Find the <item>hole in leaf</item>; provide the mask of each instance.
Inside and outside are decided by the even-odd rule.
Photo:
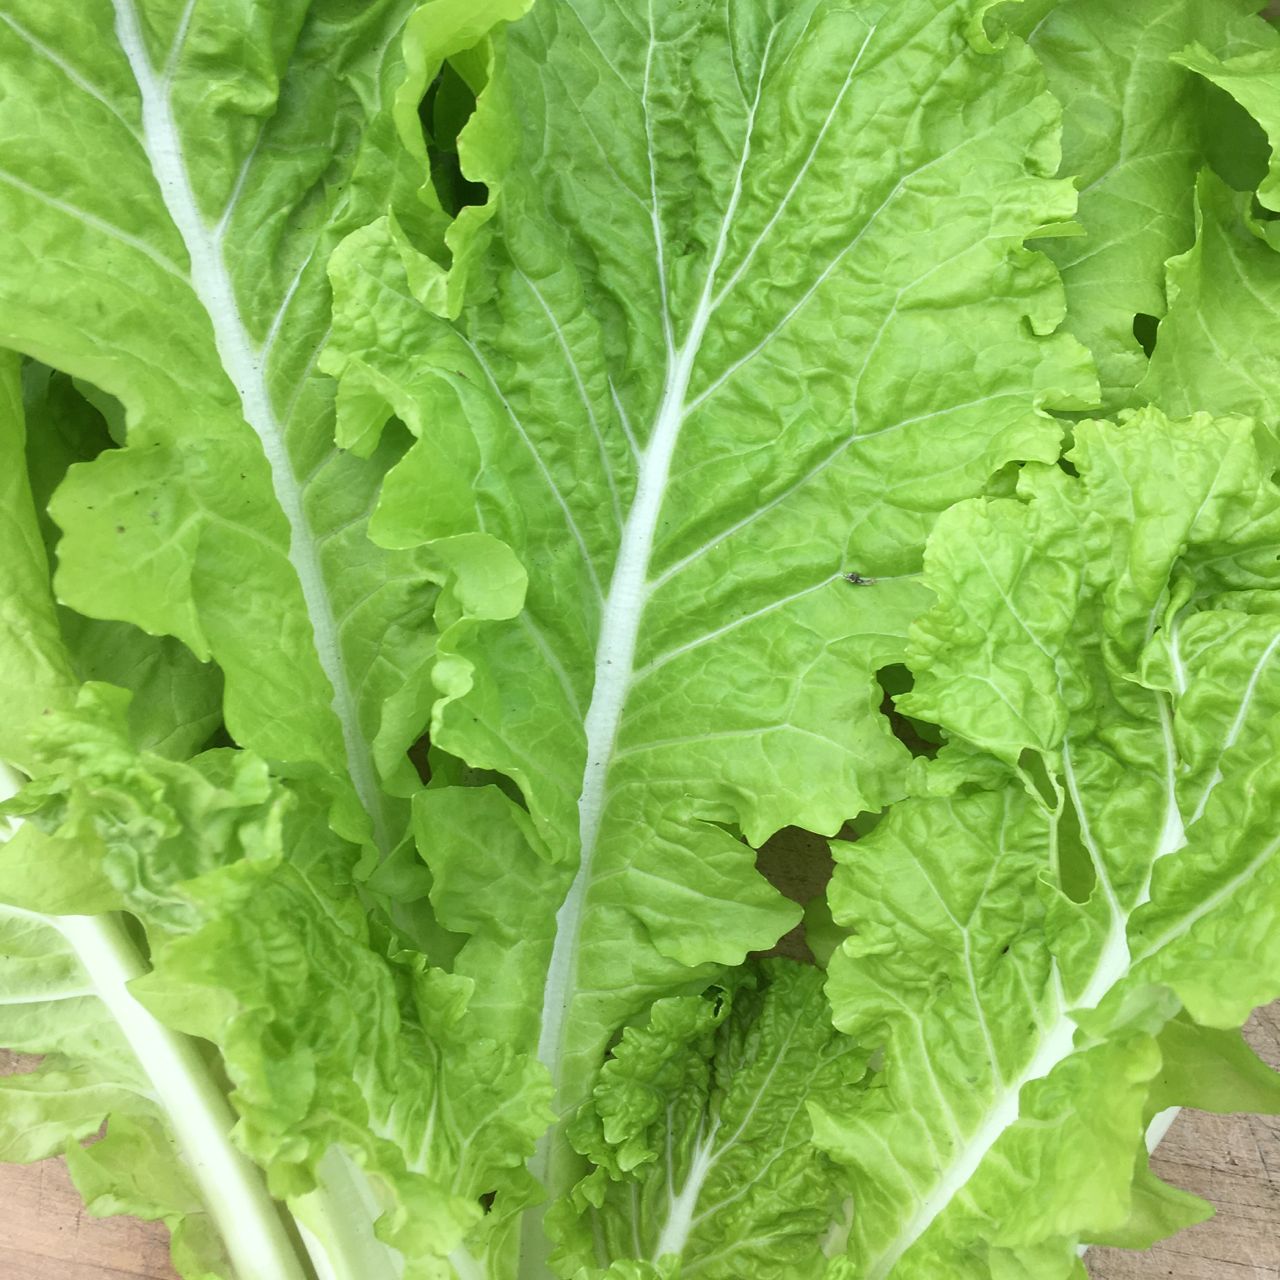
[[[1058,802],[1056,787],[1050,778],[1042,756],[1035,750],[1027,748],[1021,752],[1018,764],[1023,776],[1031,782],[1045,809],[1051,812],[1056,810]]]
[[[1082,903],[1089,899],[1096,881],[1096,869],[1084,841],[1079,817],[1068,793],[1061,794],[1050,777],[1041,753],[1028,749],[1020,753],[1019,766],[1024,778],[1030,782],[1041,800],[1047,814],[1053,815],[1061,804],[1061,814],[1056,819],[1050,816],[1050,821],[1056,821],[1056,869],[1059,888],[1072,901]]]
[[[945,735],[939,726],[901,713],[896,707],[896,699],[911,690],[914,684],[914,677],[906,666],[900,663],[889,665],[877,671],[876,676],[883,693],[881,711],[889,721],[894,736],[905,745],[914,757],[933,759],[945,740]]]
[[[984,498],[1011,498],[1016,497],[1018,478],[1025,465],[1023,460],[1011,460],[992,473],[981,491]]]
[[[223,723],[216,727],[202,750],[229,749],[235,749],[239,745],[233,738]]]
[[[1058,881],[1062,892],[1073,901],[1079,903],[1087,902],[1096,884],[1097,874],[1093,859],[1084,843],[1079,815],[1068,793],[1064,798],[1062,815],[1058,822],[1057,845]]]
[[[428,734],[424,734],[411,745],[406,753],[420,780],[424,786],[429,785],[432,777],[432,769],[430,759],[430,738]]]
[[[774,834],[756,853],[756,868],[776,889],[794,902],[804,905],[824,894],[835,866],[826,838],[797,827],[787,827]],[[814,964],[814,955],[807,943],[803,920],[777,942],[765,955],[781,955],[805,963]]]
[[[1132,327],[1133,334],[1149,360],[1153,355],[1156,345],[1160,320],[1151,314],[1139,312],[1134,315]]]
[[[429,734],[424,734],[407,749],[406,757],[414,768],[424,786],[477,788],[492,785],[500,789],[514,803],[527,810],[527,805],[517,783],[506,775],[493,770],[471,767],[462,760],[435,746],[431,741]]]
[[[476,104],[475,94],[450,63],[446,63],[429,88],[418,110],[427,143],[432,183],[446,213],[454,217],[466,206],[484,204],[488,198],[487,185],[471,180],[463,173],[458,152],[458,136],[474,112]]]
[[[1227,185],[1240,192],[1253,192],[1266,176],[1270,159],[1270,148],[1265,131],[1255,118],[1224,89],[1198,76],[1193,76],[1191,88],[1200,98],[1198,114],[1202,123],[1202,138],[1208,164]]]

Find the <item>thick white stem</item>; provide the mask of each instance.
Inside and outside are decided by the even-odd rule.
[[[112,1014],[151,1083],[209,1213],[217,1225],[239,1280],[303,1280],[308,1274],[284,1228],[281,1213],[267,1191],[261,1173],[232,1144],[230,1135],[236,1119],[224,1095],[214,1082],[193,1041],[162,1026],[129,992],[127,983],[148,971],[116,917],[61,916],[48,918],[75,951],[97,994]]]
[[[286,1231],[279,1207],[268,1193],[262,1175],[230,1141],[235,1116],[192,1041],[162,1025],[130,994],[128,983],[148,970],[117,916],[35,916],[59,932],[73,950],[86,974],[86,988],[100,999],[112,1015],[146,1075],[200,1193],[202,1201],[219,1230],[239,1280],[308,1280],[308,1273]],[[18,774],[0,762],[0,800],[14,794],[21,782]]]

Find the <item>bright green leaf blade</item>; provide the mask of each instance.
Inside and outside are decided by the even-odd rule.
[[[562,890],[563,875],[540,854],[528,814],[493,786],[480,789],[449,787],[422,791],[413,799],[417,846],[431,871],[431,902],[442,926],[468,939],[450,968],[476,984],[469,1005],[469,1022],[475,1034],[516,1045],[536,1043],[542,982],[554,941],[554,924],[535,908]],[[502,982],[493,981],[493,974],[502,972]]]
[[[1024,467],[1018,498],[961,504],[941,519],[926,556],[926,578],[939,596],[914,633],[911,661],[917,684],[901,705],[1004,764],[1004,782],[985,765],[955,795],[903,802],[866,838],[839,848],[832,911],[856,932],[829,964],[837,1026],[885,1048],[884,1085],[844,1112],[828,1109],[818,1135],[856,1170],[853,1264],[867,1278],[1070,1276],[1081,1241],[1144,1238],[1195,1219],[1196,1206],[1152,1187],[1134,1160],[1152,1111],[1205,1097],[1203,1086],[1188,1087],[1190,1062],[1213,1057],[1212,1045],[1173,1037],[1180,1007],[1201,1028],[1239,1028],[1254,1006],[1280,994],[1280,859],[1273,818],[1280,784],[1276,727],[1280,705],[1280,611],[1275,608],[1280,522],[1272,440],[1245,419],[1171,421],[1145,410],[1119,425],[1080,423],[1069,474],[1057,467]],[[1280,1091],[1259,1065],[1243,1066],[1235,1050],[1219,1063],[1215,1105],[1276,1106]],[[954,764],[943,778],[954,787],[964,774]]]
[[[673,997],[656,1003],[646,1024],[628,1029],[601,1073],[590,1103],[574,1119],[569,1136],[596,1167],[559,1212],[566,1235],[557,1263],[563,1272],[583,1279],[615,1275],[622,1261],[652,1266],[654,1275],[701,1275],[711,1280],[771,1280],[820,1274],[825,1262],[823,1243],[845,1214],[846,1188],[839,1172],[813,1144],[808,1107],[840,1104],[865,1074],[865,1054],[831,1027],[820,971],[776,959],[700,996]],[[599,1264],[601,1255],[615,1260],[608,1272]]]
[[[1249,213],[1250,198],[1234,193],[1210,173],[1203,173],[1197,186],[1197,233],[1194,247],[1168,263],[1169,313],[1163,322],[1148,374],[1138,389],[1147,399],[1174,415],[1200,411],[1247,413],[1265,424],[1275,423],[1280,396],[1280,352],[1270,336],[1280,309],[1280,256],[1257,233]]]
[[[466,174],[487,184],[497,206],[484,232],[455,237],[455,270],[447,289],[389,219],[354,236],[333,259],[338,321],[326,366],[341,375],[342,438],[366,449],[391,410],[421,439],[385,484],[374,535],[396,545],[484,531],[510,545],[530,573],[526,610],[511,621],[462,616],[441,637],[434,747],[518,781],[539,839],[560,871],[555,938],[540,997],[541,1051],[565,1108],[583,1098],[614,1027],[651,1001],[773,942],[797,917],[753,872],[751,844],[788,824],[833,833],[848,815],[897,796],[906,755],[879,719],[875,670],[899,657],[906,624],[925,598],[911,580],[936,513],[981,486],[1007,459],[1054,456],[1059,432],[1039,406],[1088,404],[1095,393],[1076,344],[1054,335],[1062,300],[1047,260],[1022,247],[1028,234],[1071,217],[1072,192],[1055,180],[1057,110],[1025,48],[979,53],[962,35],[979,6],[654,5],[652,15],[602,0],[539,9],[496,40],[492,73],[458,145]],[[461,311],[456,325],[433,316],[420,302]],[[554,1189],[578,1176],[569,1159]]]
[[[404,181],[389,103],[404,75],[397,38],[411,0],[381,0],[360,7],[292,0],[229,23],[223,5],[203,0],[181,8],[158,0],[93,0],[70,18],[32,0],[14,0],[0,22],[4,142],[0,149],[0,222],[10,249],[0,273],[3,341],[106,391],[126,408],[128,443],[72,470],[52,501],[61,528],[59,596],[81,613],[176,637],[226,671],[226,720],[232,735],[276,759],[350,778],[385,849],[405,817],[382,797],[372,753],[383,699],[414,678],[430,657],[431,588],[416,557],[379,552],[363,535],[376,484],[395,449],[368,463],[334,450],[331,387],[313,371],[328,325],[327,254],[340,237],[380,209]],[[401,725],[378,757],[397,791],[412,783],[402,752],[416,733]]]
[[[354,876],[360,851],[329,831],[322,790],[286,790],[249,752],[218,750],[184,763],[134,751],[125,737],[123,700],[119,692],[90,686],[76,713],[47,719],[40,778],[17,803],[30,814],[26,828],[55,846],[78,834],[82,869],[103,875],[146,924],[153,970],[131,982],[131,992],[161,1024],[217,1046],[237,1115],[236,1144],[264,1170],[272,1193],[288,1205],[332,1255],[327,1261],[338,1280],[444,1276],[444,1261],[468,1233],[482,1243],[528,1199],[532,1183],[522,1166],[549,1120],[545,1072],[509,1044],[484,1036],[485,1022],[467,1018],[468,979],[427,968],[422,957],[395,945],[372,925]],[[500,1202],[486,1218],[480,1198],[496,1193]]]
[[[1227,146],[1234,133],[1253,130],[1244,114],[1230,119],[1176,55],[1194,40],[1226,55],[1280,43],[1249,0],[1139,0],[1119,7],[1108,0],[1066,0],[1042,15],[1031,4],[1013,11],[1013,21],[1028,29],[1053,91],[1064,104],[1063,173],[1078,176],[1080,237],[1049,241],[1044,247],[1062,271],[1068,302],[1067,329],[1088,345],[1098,363],[1106,409],[1142,403],[1133,390],[1145,371],[1147,358],[1135,329],[1136,316],[1158,321],[1166,312],[1163,282],[1165,260],[1188,247],[1194,235],[1192,202],[1196,172]]]
[[[237,1276],[255,1280],[303,1280],[305,1273],[259,1175],[229,1140],[233,1117],[212,1070],[194,1043],[158,1024],[134,998],[128,985],[147,969],[119,917],[49,914],[0,903],[0,1043],[28,1053],[48,1054],[35,1073],[6,1078],[0,1091],[0,1150],[8,1159],[30,1160],[61,1152],[68,1156],[76,1183],[95,1211],[165,1219],[174,1234],[174,1262],[192,1280]],[[79,1143],[108,1122],[108,1138],[87,1154]],[[63,910],[74,901],[77,885],[62,885],[57,904]],[[0,866],[7,864],[14,841],[0,842]],[[18,836],[39,838],[33,827],[24,826]],[[0,781],[8,793],[13,786],[7,770]]]

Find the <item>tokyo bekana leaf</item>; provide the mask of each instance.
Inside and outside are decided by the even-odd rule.
[[[1064,110],[1063,172],[1074,177],[1080,192],[1078,216],[1080,235],[1047,241],[1043,248],[1061,269],[1068,300],[1068,330],[1088,345],[1098,364],[1103,404],[1109,411],[1145,402],[1135,387],[1144,375],[1153,326],[1165,315],[1164,264],[1170,256],[1187,250],[1194,237],[1194,190],[1198,171],[1208,163],[1241,188],[1256,185],[1266,165],[1265,146],[1257,125],[1222,92],[1194,73],[1201,68],[1182,55],[1192,45],[1226,58],[1275,58],[1280,40],[1250,0],[1190,0],[1172,5],[1153,0],[1118,6],[1097,0],[1015,5],[1008,18],[1028,37]]]
[[[293,768],[330,779],[342,828],[390,848],[406,817],[386,794],[409,786],[402,725],[380,744],[386,699],[413,689],[431,655],[429,570],[414,555],[380,552],[364,538],[366,517],[387,459],[360,460],[334,449],[331,385],[314,371],[330,318],[325,262],[332,245],[409,182],[393,119],[393,96],[406,75],[399,36],[412,5],[406,0],[351,5],[297,1],[263,8],[208,0],[94,0],[69,13],[27,0],[10,0],[0,12],[0,224],[8,248],[0,272],[0,342],[75,376],[123,406],[128,438],[69,471],[51,501],[60,530],[57,587],[60,600],[87,617],[125,620],[155,635],[174,636],[226,675],[225,719],[234,738]]]
[[[1169,419],[1150,409],[1114,424],[1080,423],[1066,469],[1029,463],[1015,498],[959,504],[938,523],[926,556],[926,576],[939,598],[914,629],[909,660],[917,681],[902,709],[939,724],[951,740],[939,758],[938,795],[903,802],[863,841],[838,847],[833,914],[855,931],[831,963],[830,993],[838,1027],[884,1051],[883,1082],[842,1110],[826,1107],[817,1138],[856,1173],[850,1276],[1079,1277],[1078,1245],[1099,1240],[1141,1245],[1205,1215],[1205,1206],[1154,1181],[1139,1153],[1151,1114],[1175,1104],[1278,1110],[1280,1079],[1251,1057],[1234,1032],[1256,1006],[1280,995],[1274,922],[1280,906],[1280,845],[1275,836],[1280,619],[1275,603],[1280,523],[1274,443],[1249,419]]]
[[[1043,406],[1081,406],[1097,395],[1078,346],[1055,333],[1063,303],[1050,263],[1022,242],[1073,214],[1071,185],[1056,179],[1058,110],[1023,45],[993,49],[983,34],[984,3],[622,4],[574,0],[540,7],[493,39],[474,116],[457,139],[464,174],[488,187],[493,207],[454,226],[449,275],[415,251],[396,211],[351,237],[332,258],[336,329],[323,366],[338,375],[341,440],[367,451],[392,412],[419,440],[386,480],[371,531],[386,546],[426,545],[454,565],[435,678],[434,749],[515,782],[530,822],[513,827],[486,790],[470,824],[463,795],[454,827],[424,836],[425,860],[447,878],[453,848],[524,849],[543,868],[517,976],[499,968],[477,979],[526,991],[536,1015],[524,1022],[565,1115],[586,1098],[609,1038],[653,999],[703,984],[788,928],[797,915],[753,870],[751,846],[788,823],[832,834],[849,815],[900,795],[906,753],[878,717],[877,668],[900,658],[907,622],[926,600],[916,581],[924,541],[940,510],[980,488],[1009,458],[1054,458],[1060,433]],[[509,619],[474,589],[487,538],[509,546],[529,574],[524,610]],[[570,1188],[583,1166],[558,1130],[534,1166],[555,1195]]]

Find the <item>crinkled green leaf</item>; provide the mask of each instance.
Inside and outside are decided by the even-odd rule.
[[[1280,416],[1280,353],[1270,336],[1280,312],[1280,255],[1259,235],[1250,214],[1250,198],[1233,192],[1210,173],[1203,173],[1197,186],[1197,232],[1195,246],[1167,264],[1169,312],[1162,323],[1148,373],[1139,389],[1144,396],[1173,415],[1202,410],[1248,414],[1273,427]]]
[[[414,252],[394,217],[365,227],[333,256],[337,324],[324,366],[338,374],[341,440],[367,451],[392,412],[419,439],[384,485],[373,536],[398,547],[421,540],[446,557],[455,538],[483,534],[509,546],[530,574],[525,609],[460,607],[441,632],[432,746],[517,782],[556,883],[528,908],[539,938],[558,907],[549,959],[514,981],[537,990],[540,1053],[565,1111],[583,1099],[616,1026],[674,990],[700,986],[794,924],[796,912],[755,875],[751,848],[786,824],[832,834],[850,814],[898,796],[907,755],[881,722],[875,670],[901,657],[904,629],[925,598],[912,580],[936,515],[1012,458],[1055,457],[1059,432],[1042,407],[1089,404],[1096,394],[1077,345],[1053,333],[1063,306],[1050,264],[1022,241],[1072,216],[1070,184],[1055,180],[1057,111],[1026,48],[970,45],[984,4],[674,4],[576,0],[541,7],[494,39],[476,113],[457,140],[464,175],[487,186],[493,207],[451,235],[452,273]],[[559,1193],[579,1176],[580,1166],[556,1136],[537,1161]],[[533,1224],[526,1265],[539,1265]],[[482,981],[511,983],[504,967]]]
[[[171,1229],[173,1262],[188,1280],[253,1276],[254,1280],[303,1280],[304,1270],[258,1173],[230,1143],[232,1116],[215,1073],[195,1043],[162,1027],[137,1003],[128,986],[147,970],[134,939],[117,916],[66,913],[103,909],[92,868],[60,855],[51,861],[64,875],[60,885],[46,866],[44,884],[33,878],[25,886],[29,897],[47,896],[30,909],[0,902],[0,1044],[44,1057],[34,1072],[0,1079],[0,1158],[27,1162],[62,1152],[91,1212],[162,1218]],[[8,889],[14,855],[41,851],[42,836],[29,824],[0,845],[0,879]],[[87,1152],[80,1144],[105,1124],[108,1135]],[[12,787],[7,771],[1,780],[7,793]]]
[[[536,1042],[542,973],[548,961],[554,940],[554,923],[536,909],[559,888],[560,877],[540,849],[529,815],[494,786],[479,788],[447,787],[420,792],[413,801],[417,842],[431,874],[430,899],[440,925],[467,939],[450,967],[475,985],[468,1006],[473,1033],[516,1045]]]
[[[246,1149],[268,1172],[277,1196],[305,1197],[334,1158],[355,1165],[376,1193],[369,1215],[379,1237],[405,1258],[410,1276],[448,1276],[443,1260],[483,1218],[482,1195],[524,1193],[523,1163],[547,1121],[544,1082],[507,1045],[474,1036],[463,1017],[469,986],[462,980],[381,957],[371,940],[348,882],[332,882],[333,869],[317,862],[306,875],[286,863],[267,876],[242,863],[209,889],[219,895],[217,918],[189,939],[177,939],[157,951],[156,971],[142,986],[143,999],[170,1023],[220,1043],[242,1120],[239,1135]]]
[[[624,1259],[640,1274],[764,1279],[818,1275],[824,1264],[823,1241],[841,1218],[847,1192],[839,1172],[813,1144],[808,1107],[839,1104],[864,1075],[866,1055],[831,1027],[820,971],[775,959],[699,996],[673,997],[656,1002],[645,1025],[628,1028],[599,1075],[590,1103],[574,1117],[568,1136],[596,1168],[558,1212],[565,1235],[557,1265],[576,1278],[616,1276]]]
[[[1067,471],[1029,464],[1015,498],[960,504],[942,518],[926,552],[926,579],[939,598],[914,629],[910,661],[917,683],[902,705],[1005,764],[1003,785],[985,768],[968,783],[949,773],[953,795],[903,802],[866,838],[838,848],[833,913],[856,931],[831,962],[829,988],[838,1027],[884,1047],[883,1083],[850,1107],[825,1109],[818,1138],[852,1166],[856,1180],[851,1260],[862,1277],[1059,1277],[1077,1274],[1076,1245],[1096,1239],[1142,1244],[1204,1215],[1195,1200],[1158,1190],[1137,1158],[1151,1112],[1175,1104],[1280,1108],[1280,1077],[1175,1027],[1238,1029],[1254,1006],[1280,995],[1280,842],[1277,837],[1280,611],[1276,608],[1280,515],[1272,441],[1246,419],[1170,420],[1146,410],[1117,425],[1081,423]],[[1218,1073],[1221,1089],[1194,1083],[1196,1063]]]
[[[132,750],[125,737],[123,695],[90,687],[77,714],[51,718],[42,746],[42,778],[14,803],[31,814],[25,831],[47,830],[46,840],[79,835],[82,862],[96,864],[127,907],[147,921],[153,969],[130,989],[164,1025],[217,1045],[237,1115],[236,1144],[265,1170],[270,1187],[323,1243],[341,1280],[376,1280],[401,1274],[416,1280],[450,1276],[445,1260],[467,1232],[483,1234],[482,1195],[528,1196],[524,1162],[548,1121],[545,1074],[507,1043],[477,1034],[465,1015],[470,985],[464,977],[430,970],[414,952],[386,952],[386,939],[374,932],[353,876],[359,852],[329,832],[322,795],[287,791],[247,752],[213,751],[187,764]]]
[[[1229,113],[1178,55],[1193,40],[1226,56],[1280,45],[1273,30],[1258,17],[1252,0],[1140,0],[1119,6],[1107,0],[1067,0],[1059,4],[1017,6],[1012,20],[1031,35],[1031,44],[1043,63],[1050,87],[1064,105],[1063,173],[1075,176],[1080,192],[1078,220],[1084,235],[1050,241],[1043,247],[1061,269],[1068,300],[1067,329],[1088,345],[1098,364],[1107,409],[1142,403],[1133,390],[1145,371],[1147,357],[1133,328],[1137,315],[1159,320],[1165,313],[1164,261],[1192,243],[1195,174],[1211,158],[1225,171],[1252,168],[1255,126],[1241,112]],[[1232,150],[1248,149],[1242,164]]]
[[[154,1083],[96,993],[94,980],[52,920],[0,907],[0,935],[7,956],[0,982],[0,1041],[50,1052],[33,1072],[0,1079],[0,1159],[25,1163],[61,1153],[67,1157],[73,1179],[91,1212],[101,1215],[123,1213],[150,1219],[162,1218],[171,1230],[173,1262],[184,1277],[232,1276],[231,1261],[170,1126]],[[108,1134],[88,1148],[80,1145],[109,1121]]]
[[[111,912],[123,905],[123,895],[97,857],[104,851],[91,825],[77,817],[62,823],[56,839],[27,824],[14,831],[0,818],[0,1044],[44,1056],[35,1071],[0,1081],[0,1157],[24,1162],[63,1152],[90,1211],[164,1219],[171,1231],[173,1262],[188,1280],[237,1275],[270,1280],[302,1280],[304,1271],[261,1180],[228,1140],[233,1118],[219,1087],[194,1043],[163,1029],[135,1002],[126,985],[146,970],[134,941]],[[28,480],[18,361],[0,355],[0,454],[6,489],[0,515],[0,563],[6,604],[0,631],[0,686],[3,690],[0,754],[38,771],[45,757],[44,733],[76,695],[72,657],[63,643],[67,620],[57,615],[49,588],[47,557]],[[153,644],[143,643],[132,665],[160,678],[140,681],[144,697],[155,686],[176,690],[168,708],[155,698],[138,726],[173,744],[199,705],[199,680],[192,698],[176,694],[182,681],[164,683],[162,673],[183,668]],[[50,778],[15,806],[18,812],[59,803],[57,782]],[[0,759],[0,799],[9,797],[16,779]],[[79,1145],[109,1121],[109,1134],[89,1152]],[[93,755],[93,734],[75,734],[76,753]],[[116,708],[122,719],[129,694],[115,690]]]
[[[373,745],[381,728],[381,701],[413,680],[430,657],[428,573],[416,555],[380,552],[363,535],[378,479],[397,451],[393,443],[369,462],[342,453],[333,446],[332,388],[314,369],[328,326],[327,255],[332,246],[408,184],[390,104],[405,75],[398,37],[412,0],[380,0],[354,7],[332,0],[297,0],[234,11],[213,0],[91,0],[69,15],[35,0],[14,0],[0,17],[0,225],[8,248],[0,274],[0,340],[97,387],[125,407],[127,443],[71,468],[51,504],[62,534],[57,581],[59,598],[85,616],[127,621],[155,635],[172,635],[226,672],[226,722],[234,737],[275,759],[347,780],[343,830],[360,830],[350,787],[370,814],[376,841],[389,850],[405,818],[381,795]],[[379,748],[377,764],[393,792],[412,783],[402,752],[419,730],[397,724],[398,749]]]
[[[1263,48],[1229,57],[1219,56],[1198,42],[1178,54],[1177,61],[1231,95],[1264,129],[1271,152],[1269,172],[1258,188],[1259,201],[1274,211],[1280,212],[1280,41],[1272,37]]]

